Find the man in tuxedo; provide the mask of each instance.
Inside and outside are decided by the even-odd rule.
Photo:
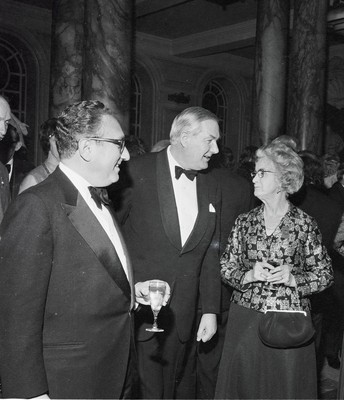
[[[221,288],[219,264],[219,219],[221,196],[217,182],[208,173],[203,173],[212,155],[218,152],[219,127],[217,117],[212,113],[200,107],[192,107],[185,110],[174,119],[170,133],[171,145],[162,151],[142,155],[128,163],[132,186],[124,204],[122,218],[125,236],[131,256],[136,280],[144,281],[154,276],[169,283],[171,287],[171,297],[168,306],[161,310],[158,319],[159,327],[163,328],[164,332],[154,334],[145,330],[152,324],[152,311],[147,307],[143,307],[135,316],[136,338],[139,366],[141,397],[147,399],[195,398],[196,379],[195,374],[195,355],[196,341],[209,341],[216,332],[216,314],[220,312],[220,300]],[[196,327],[197,303],[200,301],[202,316]]]
[[[0,373],[4,397],[21,398],[41,397],[46,398],[133,398],[132,388],[135,369],[133,346],[132,314],[135,302],[132,268],[124,241],[108,207],[102,188],[118,180],[121,162],[129,159],[122,128],[114,116],[100,101],[83,101],[67,107],[58,118],[56,136],[61,162],[55,171],[43,182],[30,188],[16,198],[6,214],[0,229],[1,240],[0,245]],[[148,282],[136,284],[138,293],[147,293]]]
[[[9,180],[9,176],[8,171],[4,165],[0,161],[0,223],[2,220],[5,212],[10,202],[11,197],[10,195]],[[11,112],[10,107],[7,101],[0,95],[0,142],[5,137],[11,117]]]

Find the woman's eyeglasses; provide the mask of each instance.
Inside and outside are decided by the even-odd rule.
[[[275,171],[271,171],[262,169],[257,170],[259,171],[253,171],[252,170],[251,175],[253,179],[256,175],[260,178],[263,178],[266,172],[267,173],[275,173]]]

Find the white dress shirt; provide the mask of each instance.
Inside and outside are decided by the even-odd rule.
[[[14,164],[13,156],[6,164],[6,169],[8,164],[10,166],[9,175],[9,180],[10,182],[13,172],[13,162]]]
[[[193,229],[195,223],[198,215],[197,186],[197,177],[192,181],[182,174],[179,179],[175,179],[175,166],[180,166],[173,157],[170,150],[170,145],[167,150],[167,154],[174,192],[178,215],[182,245],[184,245]]]
[[[59,166],[61,170],[69,179],[79,192],[101,225],[111,241],[116,250],[118,256],[122,264],[124,270],[128,278],[128,273],[127,262],[123,247],[118,233],[115,226],[111,215],[108,209],[102,205],[101,209],[98,208],[95,202],[92,198],[90,193],[88,187],[93,186],[82,177],[74,171],[61,162],[60,162]]]

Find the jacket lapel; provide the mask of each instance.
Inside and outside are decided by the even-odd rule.
[[[134,282],[133,271],[128,251],[121,231],[119,227],[119,225],[112,210],[110,210],[110,212],[112,216],[114,224],[120,239],[126,259],[127,265],[128,275],[128,279],[125,280],[129,281],[130,288],[131,294],[131,309],[133,309],[135,305],[135,295]]]
[[[53,173],[61,182],[66,189],[66,203],[61,203],[62,208],[65,210],[66,214],[75,228],[84,239],[88,245],[93,251],[101,263],[108,272],[111,277],[121,289],[126,296],[133,302],[132,294],[133,290],[130,286],[126,275],[113,245],[108,236],[95,216],[92,212],[83,198],[74,186],[64,174],[58,169]],[[131,280],[133,274],[130,272]]]
[[[157,176],[157,189],[163,226],[167,236],[171,242],[177,249],[181,249],[181,239],[179,223],[177,210],[173,188],[172,180],[169,167],[167,155],[167,149],[158,153],[157,156],[156,172]]]

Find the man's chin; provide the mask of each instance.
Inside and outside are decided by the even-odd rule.
[[[112,183],[116,183],[120,178],[119,171],[118,172],[114,171],[113,175],[111,177]]]
[[[209,164],[209,160],[204,160],[203,163],[203,165],[201,169],[203,170],[208,168]]]

